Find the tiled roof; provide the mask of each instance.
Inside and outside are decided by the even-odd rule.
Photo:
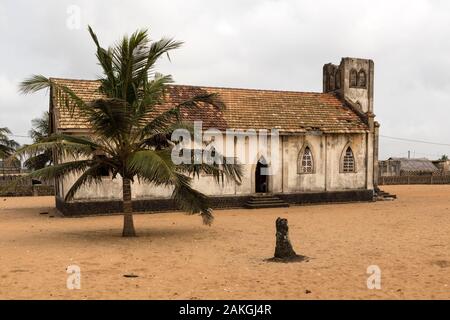
[[[333,94],[329,93],[314,93],[249,89],[206,87],[183,85],[172,85],[167,89],[165,103],[157,108],[155,112],[160,112],[168,109],[180,102],[198,94],[217,93],[227,107],[221,111],[209,106],[205,106],[200,109],[185,110],[183,114],[184,120],[203,120],[203,128],[232,129],[278,129],[282,132],[291,133],[299,133],[311,130],[319,130],[330,133],[339,132],[366,132],[369,128],[360,117]],[[65,85],[86,101],[91,101],[102,96],[98,90],[100,82],[87,80],[51,79],[57,83]],[[59,107],[56,97],[52,97],[55,108],[57,129],[88,129],[88,122],[75,113],[71,114]]]

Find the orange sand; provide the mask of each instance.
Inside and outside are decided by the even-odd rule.
[[[24,198],[0,198],[0,299],[53,299],[248,299],[375,299],[450,298],[450,186],[395,186],[382,188],[399,196],[399,200],[383,202],[309,206],[274,209],[215,211],[216,219],[212,227],[201,226],[201,218],[175,213],[135,215],[135,222],[140,237],[133,239],[120,238],[122,220],[120,216],[77,218],[50,217],[38,213],[47,211],[55,213],[53,197]],[[297,253],[312,257],[309,262],[286,264],[268,263],[263,260],[272,256],[274,248],[274,223],[278,215],[289,219],[291,240]],[[81,267],[81,290],[67,290],[66,285],[66,267],[74,264]],[[366,284],[368,265],[378,265],[382,272],[382,290],[368,290]],[[136,274],[139,278],[124,278],[124,274]]]

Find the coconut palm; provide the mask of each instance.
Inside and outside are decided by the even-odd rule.
[[[4,127],[0,129],[0,159],[4,159],[9,157],[19,145],[16,141],[12,140],[7,136],[11,134],[11,132],[8,128]]]
[[[65,195],[67,201],[73,199],[77,191],[83,186],[102,182],[101,175],[108,169],[113,179],[121,176],[123,183],[123,211],[124,215],[123,236],[135,236],[131,195],[131,183],[136,180],[147,182],[151,186],[167,186],[173,189],[172,197],[181,209],[191,214],[200,213],[205,224],[211,224],[213,217],[207,196],[192,188],[192,179],[202,173],[211,174],[219,184],[228,179],[240,184],[241,176],[241,167],[237,165],[213,163],[175,165],[170,157],[175,144],[170,139],[171,133],[178,128],[190,128],[189,124],[183,123],[180,113],[181,108],[201,108],[207,105],[223,109],[223,104],[217,96],[212,94],[201,94],[181,103],[172,106],[166,111],[155,114],[155,107],[165,102],[164,91],[172,81],[171,76],[164,76],[155,72],[155,63],[164,55],[180,47],[182,43],[164,38],[158,41],[150,41],[147,30],[138,30],[129,37],[124,36],[122,40],[113,46],[106,49],[100,46],[98,38],[89,26],[89,31],[97,49],[97,58],[103,72],[100,82],[100,90],[104,98],[86,102],[68,87],[41,75],[35,75],[21,82],[21,92],[26,93],[34,92],[51,87],[62,107],[75,114],[86,118],[92,130],[92,135],[84,137],[62,134],[53,134],[39,142],[19,149],[17,155],[31,155],[52,149],[59,157],[64,157],[66,162],[59,163],[31,172],[30,177],[44,179],[60,178],[74,173],[80,176]]]
[[[51,135],[50,126],[50,119],[49,112],[47,111],[43,113],[42,117],[33,119],[32,122],[32,128],[29,132],[29,135],[33,141],[33,143],[38,143],[43,141]],[[41,153],[36,155],[29,158],[24,162],[24,166],[31,170],[36,170],[41,169],[48,165],[52,163],[53,159],[53,155],[52,150],[48,149]]]

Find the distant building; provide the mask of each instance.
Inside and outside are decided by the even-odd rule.
[[[10,161],[6,162],[5,160],[0,160],[0,175],[20,174],[22,170],[21,168],[21,164],[19,160],[15,161]]]
[[[424,158],[416,158],[412,159],[404,158],[390,158],[387,160],[379,161],[379,176],[395,176],[418,175],[430,175],[439,171],[438,167],[435,166],[431,160]]]
[[[440,172],[445,173],[450,173],[450,160],[437,160],[432,163],[437,167]]]

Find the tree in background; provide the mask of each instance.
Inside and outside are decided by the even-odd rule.
[[[85,137],[56,134],[18,150],[17,155],[35,155],[52,149],[58,156],[65,155],[67,162],[53,164],[33,172],[28,176],[43,180],[63,177],[74,173],[80,176],[66,194],[66,201],[72,199],[80,187],[102,182],[102,173],[109,172],[113,180],[119,175],[123,181],[122,194],[124,218],[123,236],[135,236],[131,191],[131,183],[136,180],[147,182],[152,187],[164,186],[173,188],[172,197],[179,207],[191,214],[200,213],[205,224],[210,224],[213,218],[212,211],[207,196],[192,188],[192,179],[202,173],[212,175],[217,183],[223,183],[226,178],[240,184],[242,174],[240,166],[226,162],[223,164],[211,163],[175,165],[170,157],[175,143],[169,140],[174,129],[193,127],[181,121],[181,108],[201,108],[208,105],[219,109],[225,107],[219,97],[213,94],[199,94],[181,103],[173,105],[170,109],[155,116],[155,106],[166,102],[164,93],[167,86],[173,82],[171,76],[163,76],[155,71],[155,63],[163,56],[180,47],[182,43],[164,38],[158,41],[151,41],[146,30],[135,31],[130,37],[125,36],[112,47],[102,48],[93,30],[89,26],[89,31],[97,49],[97,58],[103,72],[100,82],[100,91],[105,97],[94,101],[85,101],[68,87],[41,75],[32,76],[21,83],[21,92],[28,93],[50,88],[60,100],[61,107],[87,119],[93,132],[93,136]]]
[[[50,129],[50,125],[49,112],[47,111],[43,113],[42,117],[33,119],[32,122],[32,128],[29,132],[29,135],[35,144],[42,142],[46,139],[51,135]],[[25,161],[24,164],[25,167],[31,170],[36,170],[41,169],[52,163],[53,159],[53,153],[51,149],[48,149],[40,153],[32,156]]]
[[[443,154],[439,160],[443,161],[447,161],[448,159],[448,155],[444,154],[444,156]]]
[[[7,136],[11,134],[11,132],[8,128],[4,127],[0,129],[0,159],[5,159],[12,155],[17,147],[19,147],[19,144],[15,141],[11,139]]]

